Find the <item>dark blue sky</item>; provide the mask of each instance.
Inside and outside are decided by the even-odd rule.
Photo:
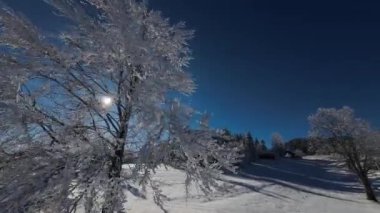
[[[149,0],[151,8],[160,10],[174,22],[184,20],[190,28],[197,30],[192,45],[194,59],[190,67],[198,86],[197,93],[190,98],[193,105],[201,111],[207,111],[213,114],[212,123],[215,127],[227,127],[236,132],[251,131],[255,136],[269,140],[271,133],[275,131],[280,132],[287,139],[300,136],[306,136],[308,127],[307,116],[312,113],[319,107],[339,107],[346,105],[353,107],[359,115],[369,120],[373,125],[380,127],[380,1],[322,0],[317,1],[267,0],[263,1],[249,0]],[[57,19],[52,18],[48,8],[43,6],[40,0],[6,0],[45,27],[58,28]]]
[[[193,104],[199,108],[213,113],[213,125],[220,127],[228,127],[235,131],[252,131],[254,135],[268,140],[272,131],[279,131],[286,139],[306,135],[308,129],[307,116],[312,113],[319,107],[339,107],[346,105],[353,107],[359,116],[366,118],[374,125],[380,128],[380,1],[339,1],[335,0],[299,1],[267,0],[263,1],[245,0],[149,0],[152,7],[160,10],[174,21],[185,20],[189,27],[196,30],[196,36],[192,44],[195,59],[190,68],[198,83],[198,92],[192,98]]]

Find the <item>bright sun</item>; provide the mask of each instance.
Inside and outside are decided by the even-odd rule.
[[[108,107],[108,106],[112,105],[113,101],[112,97],[108,96],[104,96],[101,98],[101,102],[104,107]]]

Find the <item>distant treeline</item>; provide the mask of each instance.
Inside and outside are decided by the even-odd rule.
[[[286,150],[293,151],[293,152],[298,150],[307,155],[322,154],[329,154],[333,153],[332,147],[330,147],[330,145],[329,140],[325,139],[311,138],[295,138],[285,143],[285,146]]]
[[[233,133],[227,129],[221,129],[215,134],[214,138],[217,142],[222,144],[226,144],[232,148],[237,148],[242,155],[241,160],[243,162],[248,162],[255,161],[261,153],[273,152],[278,156],[283,156],[287,152],[291,152],[296,153],[302,155],[313,155],[318,154],[322,155],[327,154],[332,154],[333,150],[330,144],[328,139],[314,138],[295,138],[288,141],[287,142],[273,139],[275,142],[272,141],[272,148],[268,148],[265,141],[256,137],[254,138],[250,132],[244,133]]]

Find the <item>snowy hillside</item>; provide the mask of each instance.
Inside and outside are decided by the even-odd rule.
[[[238,176],[224,176],[224,181],[230,185],[229,193],[221,194],[215,194],[214,198],[208,199],[195,189],[192,190],[190,197],[186,200],[184,185],[184,175],[181,171],[170,168],[166,171],[163,167],[155,174],[155,179],[162,189],[164,194],[168,195],[168,200],[164,207],[170,212],[246,212],[269,213],[291,212],[307,213],[336,212],[355,213],[359,212],[366,213],[379,212],[380,205],[367,201],[360,185],[356,180],[354,176],[348,173],[344,170],[336,167],[333,161],[314,158],[309,158],[301,160],[261,161],[248,167]],[[163,212],[154,203],[149,196],[145,199],[140,198],[128,193],[128,198],[129,202],[126,206],[128,212]]]

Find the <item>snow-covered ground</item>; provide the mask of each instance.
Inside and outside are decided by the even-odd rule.
[[[163,192],[168,196],[169,200],[165,202],[165,208],[170,212],[229,212],[284,213],[328,213],[332,212],[357,213],[379,213],[380,205],[365,200],[365,194],[353,175],[338,167],[331,161],[324,158],[314,158],[299,160],[284,159],[275,161],[261,161],[249,166],[237,176],[223,176],[225,182],[231,184],[230,193],[217,194],[211,199],[204,196],[194,188],[191,193],[191,196],[186,199],[184,187],[184,175],[181,171],[170,168],[167,170],[163,168],[157,171],[155,179],[160,185]],[[128,202],[126,208],[128,212],[148,212],[146,213],[163,212],[154,203],[148,193],[148,198],[144,199],[136,197],[132,194],[128,194]]]

